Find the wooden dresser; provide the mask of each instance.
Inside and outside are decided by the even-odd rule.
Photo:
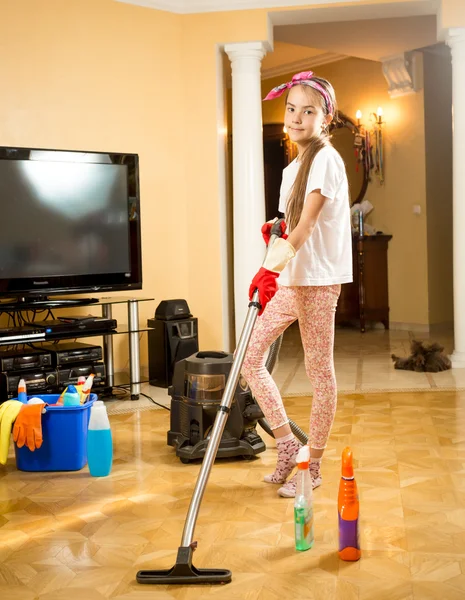
[[[352,240],[353,269],[354,279],[353,283],[343,284],[336,312],[336,324],[349,323],[355,321],[359,322],[361,332],[365,331],[366,321],[380,322],[389,330],[388,272],[388,244],[392,236],[388,235],[354,236]]]

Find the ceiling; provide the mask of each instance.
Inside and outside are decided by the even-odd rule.
[[[307,65],[312,68],[325,64],[339,60],[347,57],[344,55],[339,55],[333,52],[328,52],[324,50],[312,48],[295,44],[290,44],[283,42],[275,41],[273,52],[268,52],[262,60],[262,78],[266,79],[277,76],[300,70],[302,65]]]
[[[314,0],[313,6],[309,7],[309,0],[116,0],[176,12],[202,12],[280,6],[279,10],[268,13],[273,29],[274,51],[266,56],[263,62],[263,75],[269,77],[293,70],[294,65],[309,64],[313,67],[349,56],[365,59],[379,61],[407,51],[437,44],[437,28],[436,17],[440,0],[410,0],[372,4],[366,3],[362,0],[346,0],[346,6],[340,6],[338,0]],[[317,4],[325,2],[326,6],[320,8]],[[295,8],[304,4],[306,8]]]
[[[274,26],[287,25],[299,25],[307,23],[316,23],[371,20],[378,19],[434,15],[438,15],[440,0],[409,0],[405,1],[370,4],[356,0],[345,6],[336,5],[317,8],[318,4],[326,2],[323,0],[315,0],[312,8],[288,10],[284,7],[279,11],[268,13]]]
[[[399,16],[425,14],[436,14],[440,0],[406,0],[386,5],[381,4],[373,5],[360,4],[361,0],[344,0],[346,7],[340,7],[341,0],[303,0],[115,0],[122,3],[132,4],[175,13],[187,14],[207,12],[215,12],[264,8],[275,8],[282,9],[272,15],[273,23],[280,24],[302,23],[302,14],[312,13],[312,21],[317,12],[324,12],[327,17],[331,13],[330,20],[338,18],[348,10],[357,9],[360,14],[354,18],[375,18],[386,15],[385,9],[388,5],[392,16]],[[295,10],[295,7],[312,5],[312,9]],[[323,4],[328,7],[324,9],[313,9],[313,5]],[[291,11],[286,11],[286,8],[291,8]],[[334,9],[329,5],[335,4]]]
[[[376,61],[407,51],[437,43],[436,17],[431,15],[421,16],[353,21],[349,22],[345,21],[278,26],[274,27],[274,38],[277,43],[289,44],[299,47],[299,54],[305,54],[305,46],[309,51],[309,57],[315,52],[331,52]],[[282,53],[284,61],[290,55],[290,49]]]

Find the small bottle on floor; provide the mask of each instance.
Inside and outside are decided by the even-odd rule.
[[[347,446],[342,453],[342,474],[339,487],[338,502],[339,538],[339,556],[342,560],[349,561],[355,561],[359,560],[361,555],[359,539],[359,500],[357,486],[354,476],[352,454],[352,450]]]
[[[313,545],[314,541],[313,520],[313,502],[312,479],[309,472],[310,451],[308,446],[304,444],[298,452],[296,460],[298,469],[294,505],[295,541],[295,547],[297,551],[304,551],[310,549]]]

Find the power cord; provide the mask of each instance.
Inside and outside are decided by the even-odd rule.
[[[127,390],[121,390],[125,393],[116,393],[117,388],[118,387],[114,386],[113,387],[104,389],[103,391],[99,391],[98,393],[99,397],[104,398],[108,398],[123,399],[127,397],[129,393]]]
[[[144,397],[148,399],[153,403],[158,406],[170,412],[170,408],[163,405],[157,402],[150,396],[140,391],[139,395]],[[130,384],[123,384],[125,385],[117,386],[113,386],[113,389],[123,389],[127,394],[130,387]]]

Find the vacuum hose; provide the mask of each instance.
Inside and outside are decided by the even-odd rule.
[[[271,375],[276,365],[276,364],[283,340],[283,334],[281,334],[270,346],[268,355],[266,360],[265,365]],[[308,437],[305,433],[296,423],[289,419],[289,423],[291,430],[300,442],[304,444],[308,443]],[[258,420],[261,427],[272,437],[274,437],[273,431],[264,417]],[[254,402],[256,403],[255,397]]]

